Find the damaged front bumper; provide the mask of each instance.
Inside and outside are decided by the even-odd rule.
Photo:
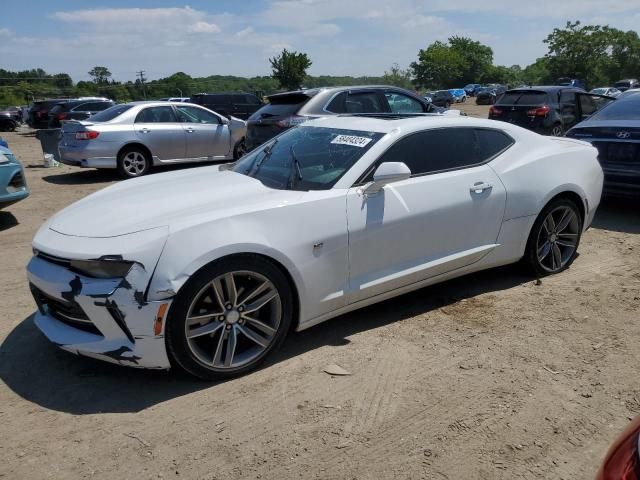
[[[150,276],[141,264],[135,263],[125,278],[105,279],[88,277],[76,273],[69,269],[64,259],[44,255],[33,257],[27,268],[29,283],[39,309],[35,316],[35,323],[48,339],[66,351],[132,367],[164,369],[170,368],[164,340],[164,318],[172,300],[145,302],[144,292]]]

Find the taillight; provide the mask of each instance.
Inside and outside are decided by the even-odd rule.
[[[498,108],[494,106],[491,106],[489,110],[490,115],[496,116],[500,116],[503,112],[502,109]]]
[[[550,111],[551,110],[549,106],[545,105],[541,106],[543,107],[540,107],[528,110],[527,113],[528,116],[543,117],[547,116],[547,115]]]
[[[93,131],[86,131],[82,132],[77,132],[75,135],[75,139],[78,140],[89,140],[97,138],[99,136],[99,132]]]
[[[305,122],[313,117],[293,115],[293,116],[277,121],[276,124],[279,127],[284,128],[288,128]]]

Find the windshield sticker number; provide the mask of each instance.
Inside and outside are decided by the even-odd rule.
[[[333,144],[338,144],[354,146],[361,148],[365,147],[373,139],[365,137],[348,135],[338,135],[330,142]]]

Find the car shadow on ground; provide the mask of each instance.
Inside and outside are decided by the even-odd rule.
[[[640,209],[638,205],[639,199],[610,198],[604,197],[597,211],[596,215],[592,224],[592,228],[620,232],[635,234],[640,234]]]
[[[89,358],[76,356],[58,349],[39,332],[30,316],[11,331],[0,347],[0,379],[19,396],[45,408],[75,414],[88,414],[118,412],[137,412],[159,403],[203,389],[213,388],[220,383],[199,381],[176,373],[120,367]],[[509,266],[478,273],[419,290],[339,317],[302,332],[291,334],[280,351],[262,367],[268,369],[281,362],[326,345],[347,346],[352,335],[413,317],[479,294],[508,289],[532,280],[515,266]]]
[[[111,182],[119,180],[118,174],[115,170],[107,169],[92,169],[88,170],[83,170],[75,172],[57,174],[45,176],[42,178],[45,182],[58,185],[80,185]]]
[[[18,225],[19,223],[16,217],[10,212],[0,211],[0,231],[8,230],[13,227]]]

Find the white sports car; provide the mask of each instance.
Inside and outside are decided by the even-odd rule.
[[[166,369],[176,366],[202,378],[234,376],[251,370],[280,345],[290,329],[301,330],[338,315],[418,288],[472,272],[522,260],[537,277],[560,272],[574,261],[582,232],[590,225],[600,200],[603,178],[595,147],[576,140],[544,137],[514,125],[482,119],[438,115],[414,117],[350,115],[313,120],[286,131],[233,164],[163,173],[126,181],[93,194],[64,209],[41,227],[33,241],[34,255],[28,266],[28,278],[39,309],[34,322],[51,341],[68,351],[130,366]]]

